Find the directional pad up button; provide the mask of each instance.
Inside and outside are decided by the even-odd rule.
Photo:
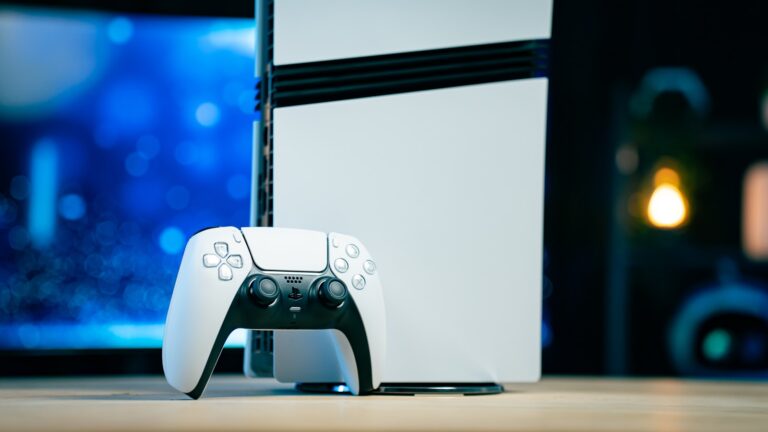
[[[243,265],[243,261],[240,255],[231,255],[226,260],[229,265],[234,268],[240,269]]]
[[[221,257],[223,258],[227,256],[228,254],[228,244],[224,242],[218,242],[214,244],[214,249],[217,254]]]
[[[224,281],[228,281],[232,279],[233,278],[233,274],[232,269],[226,264],[224,264],[219,267],[218,272],[218,276],[220,280]]]

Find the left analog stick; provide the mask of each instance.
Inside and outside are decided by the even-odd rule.
[[[248,288],[248,295],[254,302],[260,306],[265,307],[269,306],[275,303],[279,296],[279,290],[276,282],[272,279],[268,277],[260,277],[251,281]]]

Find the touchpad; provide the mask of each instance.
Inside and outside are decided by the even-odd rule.
[[[242,233],[254,259],[255,265],[261,269],[269,271],[293,271],[320,272],[324,271],[327,265],[327,237],[325,233],[311,230],[280,228],[251,227],[242,229]]]

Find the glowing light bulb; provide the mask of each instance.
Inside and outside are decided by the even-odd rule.
[[[675,186],[665,183],[656,186],[651,196],[648,204],[647,213],[650,223],[656,227],[668,229],[679,227],[684,222],[687,215],[687,207],[683,193]]]

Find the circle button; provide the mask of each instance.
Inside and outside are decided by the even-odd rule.
[[[361,275],[359,274],[355,274],[352,278],[352,283],[353,287],[359,290],[361,290],[365,288],[366,282],[365,278]]]
[[[341,273],[345,273],[349,269],[349,265],[347,261],[343,258],[339,258],[334,261],[334,267],[337,271]]]
[[[350,244],[346,246],[345,250],[347,254],[350,258],[357,258],[359,255],[359,249],[356,245],[352,244]]]
[[[363,265],[363,268],[367,274],[373,275],[375,273],[376,269],[376,264],[371,260],[366,260]]]

